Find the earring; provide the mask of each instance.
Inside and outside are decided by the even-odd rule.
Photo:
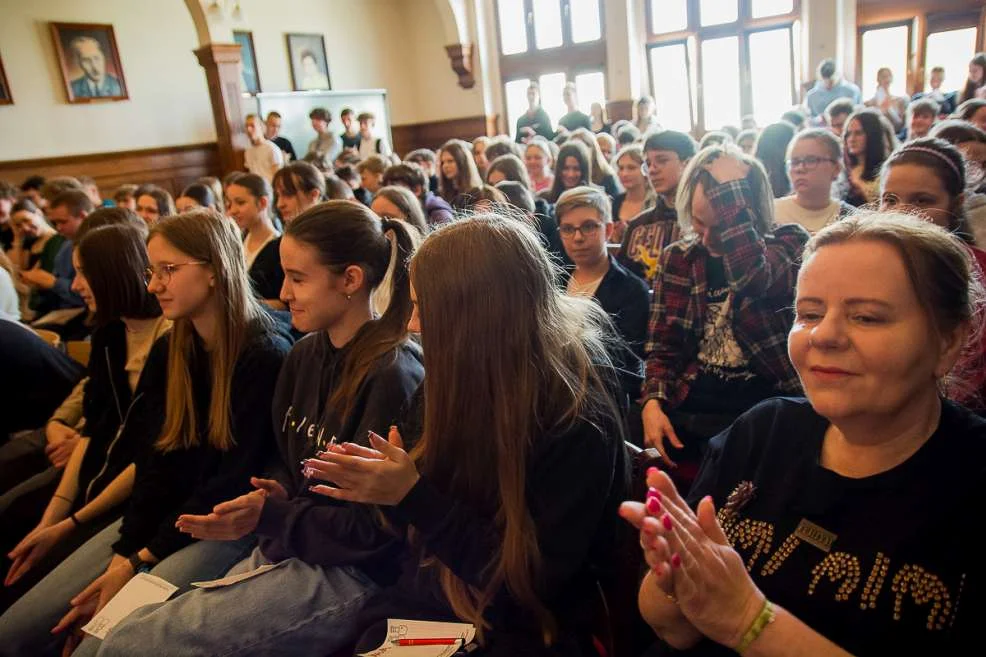
[[[346,295],[346,297],[347,301],[351,301],[352,297],[351,295]]]

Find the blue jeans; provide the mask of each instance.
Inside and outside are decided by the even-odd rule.
[[[257,656],[327,655],[355,640],[357,632],[356,617],[364,605],[377,590],[377,586],[358,569],[351,567],[321,568],[296,559],[288,559],[278,563],[275,568],[238,583],[210,589],[195,589],[169,601],[140,608],[113,629],[102,644],[98,657],[131,656],[151,652],[157,657]],[[234,568],[229,574],[245,573],[267,562],[258,548],[252,555]]]
[[[0,657],[60,655],[64,635],[52,635],[50,631],[70,608],[69,600],[80,592],[105,571],[113,556],[111,545],[119,538],[119,531],[122,520],[118,520],[84,544],[0,616]],[[215,578],[222,575],[247,554],[253,545],[254,540],[250,537],[236,541],[198,541],[169,556],[156,565],[150,572],[179,587],[179,592],[189,589],[190,582]],[[101,641],[88,636],[73,653],[75,657],[83,657],[96,654]]]

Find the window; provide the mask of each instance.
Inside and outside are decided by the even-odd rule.
[[[561,46],[563,42],[561,14],[561,5],[555,0],[532,0],[536,47],[540,50]]]
[[[704,27],[736,22],[738,18],[738,4],[737,0],[700,0],[700,11],[701,25]]]
[[[702,84],[704,91],[704,124],[712,130],[727,124],[739,125],[741,113],[740,102],[740,79],[736,69],[736,64],[739,60],[739,39],[735,36],[702,41]]]
[[[520,79],[512,80],[505,83],[505,100],[508,128],[511,134],[516,126],[518,118],[527,111],[528,106],[527,99],[527,90],[530,83],[530,79]]]
[[[668,127],[702,132],[719,129],[725,125],[739,126],[743,115],[754,114],[761,125],[777,121],[782,113],[796,104],[800,80],[798,44],[800,0],[649,0],[647,4],[649,32],[648,43],[651,89],[655,102],[658,122]]]
[[[924,89],[930,90],[931,69],[939,66],[945,68],[945,77],[941,88],[943,92],[961,88],[967,76],[970,53],[976,52],[977,27],[968,27],[932,33],[928,35],[926,43]]]
[[[876,71],[883,66],[890,68],[895,78],[890,90],[895,94],[909,95],[930,89],[931,68],[940,66],[945,68],[945,79],[940,90],[948,93],[961,88],[966,78],[968,62],[980,48],[985,35],[981,24],[982,0],[958,0],[946,3],[951,7],[943,12],[941,4],[927,0],[921,4],[929,11],[897,11],[890,2],[885,8],[869,6],[860,2],[856,78],[865,99],[871,97],[876,87]]]
[[[602,29],[599,0],[570,0],[567,6],[570,14],[572,37],[573,43],[585,43],[600,39],[602,35]]]
[[[656,34],[663,34],[686,30],[688,26],[688,5],[687,0],[650,0],[649,4],[651,33]]]
[[[749,53],[751,77],[751,96],[753,104],[753,113],[758,125],[764,126],[777,120],[783,113],[792,107],[792,86],[784,83],[793,80],[793,58],[777,55],[791,52],[792,31],[789,27],[752,33],[749,37]]]
[[[501,54],[500,71],[504,81],[504,100],[508,131],[512,132],[518,117],[527,110],[526,93],[530,80],[537,80],[541,90],[541,103],[554,124],[567,112],[561,96],[565,83],[573,82],[577,88],[579,109],[587,114],[593,102],[606,103],[606,82],[605,77],[606,55],[603,34],[602,0],[495,0]]]
[[[501,26],[508,25],[515,29],[500,30],[502,54],[506,55],[527,52],[527,39],[524,0],[498,0],[498,21]]]
[[[890,89],[893,95],[907,95],[908,48],[910,29],[907,24],[893,26],[868,28],[862,32],[861,45],[861,75],[859,83],[864,100],[873,96],[877,87],[877,73],[880,68],[889,68],[894,76]]]
[[[793,0],[752,0],[752,7],[751,16],[755,19],[784,14],[789,14],[793,12],[794,8]]]
[[[650,49],[650,68],[652,76],[652,89],[660,89],[661,93],[654,96],[656,114],[664,127],[687,132],[691,129],[693,123],[691,93],[691,86],[686,71],[690,69],[685,42],[670,45],[658,46]]]

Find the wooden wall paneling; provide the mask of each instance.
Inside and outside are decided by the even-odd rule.
[[[66,175],[71,176],[87,175],[93,177],[105,198],[110,198],[118,186],[129,183],[138,184],[151,183],[159,185],[175,195],[196,178],[209,175],[220,176],[218,148],[216,143],[199,144],[117,152],[0,162],[0,178],[18,186],[28,176],[37,174],[47,177]]]
[[[419,148],[426,148],[437,149],[449,139],[457,138],[469,141],[480,135],[491,135],[496,133],[497,116],[478,115],[469,117],[458,118],[432,122],[399,125],[395,125],[391,127],[395,152],[402,157],[412,150]]]

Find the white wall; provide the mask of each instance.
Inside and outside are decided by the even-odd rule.
[[[15,104],[0,107],[0,161],[128,150],[216,141],[204,71],[192,52],[198,44],[190,15],[181,0],[159,0],[137,3],[132,0],[32,0],[3,0],[0,4],[0,51]],[[68,105],[48,25],[49,21],[113,24],[130,98],[128,101]]]
[[[446,41],[440,16],[433,0],[277,0],[240,0],[246,18],[233,29],[252,30],[262,91],[291,91],[292,87],[285,36],[287,32],[324,33],[331,80],[333,89],[387,88],[393,124],[406,124],[482,114],[482,96],[478,86],[471,90],[460,89],[445,52]]]

